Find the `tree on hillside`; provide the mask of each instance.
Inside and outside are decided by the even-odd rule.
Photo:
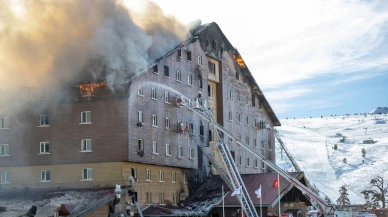
[[[346,205],[349,205],[350,203],[350,199],[349,201],[347,190],[345,186],[346,185],[342,185],[340,188],[339,192],[340,196],[336,201],[336,203],[342,207]]]
[[[338,145],[336,143],[334,146],[334,150],[337,150],[338,149]]]
[[[327,204],[331,204],[332,203],[329,197],[326,195],[325,198],[325,200]]]
[[[384,178],[381,176],[376,176],[378,177],[372,179],[370,182],[370,186],[366,189],[361,192],[364,196],[367,202],[366,203],[373,207],[379,207],[379,202],[383,203],[382,204],[382,207],[386,207],[386,197],[388,197],[388,187],[386,183],[384,182]]]
[[[366,152],[364,148],[362,148],[362,157],[364,157],[365,159]]]
[[[343,163],[347,163],[347,159],[345,157],[343,160]]]

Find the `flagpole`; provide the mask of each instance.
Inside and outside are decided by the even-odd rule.
[[[279,217],[281,217],[280,201],[280,186],[279,173],[277,174],[278,182],[278,195],[279,201],[278,199],[279,207]]]
[[[261,183],[260,185],[260,217],[262,217],[262,201],[261,188]]]
[[[222,184],[222,196],[223,210],[223,217],[225,217],[224,208],[224,189]]]

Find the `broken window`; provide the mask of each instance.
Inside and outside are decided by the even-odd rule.
[[[169,67],[165,65],[164,68],[164,77],[170,78],[169,77]]]
[[[240,80],[240,76],[238,70],[236,73],[236,80]]]
[[[132,177],[136,179],[137,177],[137,173],[136,168],[131,168],[131,173]]]
[[[209,71],[209,73],[215,75],[216,73],[216,64],[210,61],[208,61]]]
[[[158,74],[158,65],[154,65],[153,70],[154,73],[157,74]]]
[[[255,97],[256,96],[252,95],[252,106],[255,107]]]
[[[187,59],[188,61],[192,61],[191,51],[187,51]]]
[[[177,56],[178,60],[182,58],[181,54],[181,50],[180,48],[177,52]]]

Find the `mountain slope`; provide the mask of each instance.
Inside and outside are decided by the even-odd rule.
[[[339,197],[338,191],[341,185],[345,185],[348,190],[350,202],[356,204],[364,203],[363,195],[359,193],[368,186],[371,179],[377,175],[383,175],[388,182],[388,116],[384,115],[356,115],[316,118],[294,119],[287,119],[281,120],[282,126],[278,128],[282,139],[291,154],[295,159],[299,166],[305,173],[311,184],[315,184],[320,191],[323,198],[327,195],[334,203]],[[277,144],[277,164],[286,170],[293,170],[284,152],[282,159],[282,154]],[[371,139],[375,142],[371,144],[362,144],[363,141]],[[362,158],[362,149],[364,148],[366,152],[366,156]],[[344,142],[340,142],[344,135],[346,137]],[[338,149],[334,150],[334,144],[337,144]],[[343,162],[346,157],[346,163]]]

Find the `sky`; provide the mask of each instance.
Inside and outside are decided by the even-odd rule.
[[[165,14],[173,16],[185,23],[200,19],[203,23],[216,22],[230,41],[239,51],[273,109],[279,118],[338,115],[368,112],[379,106],[388,106],[388,1],[344,0],[307,0],[285,1],[278,0],[268,1],[250,1],[246,0],[232,1],[213,0],[213,1],[198,0],[194,2],[184,2],[176,0],[153,0],[161,7]],[[136,9],[140,9],[145,1],[126,1],[127,6]]]

